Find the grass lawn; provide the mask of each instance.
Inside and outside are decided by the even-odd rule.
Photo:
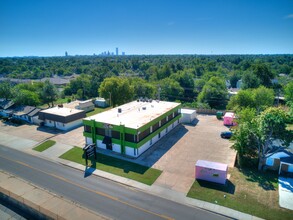
[[[269,172],[258,172],[257,170],[253,170],[233,168],[229,168],[229,172],[231,175],[230,179],[226,185],[222,185],[203,181],[195,181],[187,195],[189,197],[213,203],[246,213],[266,219],[292,219],[293,211],[285,209],[279,207],[278,180],[277,174]],[[226,198],[223,196],[226,195]]]
[[[40,152],[42,152],[47,149],[54,145],[56,142],[52,140],[48,140],[43,143],[39,145],[32,149]]]
[[[100,170],[104,171],[124,177],[135,180],[148,185],[152,185],[162,172],[162,171],[144,166],[134,163],[126,161],[112,157],[97,153],[97,160],[92,159],[91,163],[91,167]],[[72,161],[80,164],[85,165],[85,160],[83,156],[83,151],[80,147],[75,147],[60,156],[60,158]]]
[[[87,113],[86,114],[87,117],[100,113],[110,109],[112,108],[110,107],[106,108],[95,108],[94,110]]]

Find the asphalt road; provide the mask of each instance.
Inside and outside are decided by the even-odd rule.
[[[82,205],[94,211],[115,219],[194,219],[207,219],[211,220],[216,219],[228,219],[226,217],[210,212],[178,203],[137,190],[133,188],[122,185],[109,180],[92,175],[85,178],[84,172],[53,162],[40,158],[9,148],[0,145],[0,169],[8,172],[65,197]]]

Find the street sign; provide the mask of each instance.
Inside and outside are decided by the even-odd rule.
[[[88,144],[90,145],[86,145],[83,149],[85,154],[86,164],[87,167],[88,165],[88,159],[93,156],[94,156],[94,157],[96,161],[96,145],[94,144]]]

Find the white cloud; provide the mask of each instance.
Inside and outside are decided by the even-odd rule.
[[[293,19],[293,14],[290,14],[285,17],[287,19]]]

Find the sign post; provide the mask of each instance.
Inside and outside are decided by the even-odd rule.
[[[86,164],[86,168],[88,165],[88,159],[93,156],[94,156],[94,157],[96,161],[96,145],[94,144],[88,144],[90,145],[86,145],[83,149],[85,154]]]

